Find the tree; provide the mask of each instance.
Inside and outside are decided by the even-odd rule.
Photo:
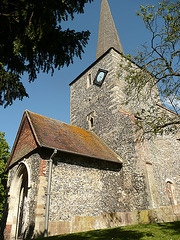
[[[136,113],[138,126],[144,128],[144,132],[149,132],[160,133],[172,131],[177,131],[179,127],[180,121],[180,62],[180,1],[178,0],[173,2],[168,0],[159,1],[157,8],[152,5],[141,6],[137,15],[141,16],[146,28],[150,31],[152,37],[151,37],[150,42],[143,45],[141,47],[134,56],[126,56],[129,60],[125,67],[126,73],[126,80],[127,84],[125,88],[126,98],[126,103],[137,100],[141,100],[147,106]],[[142,121],[147,124],[142,125]],[[161,106],[161,101],[162,103],[165,107]],[[166,107],[170,110],[164,108]]]
[[[5,137],[5,133],[1,132],[0,133],[0,222],[2,217],[3,211],[3,206],[5,201],[6,195],[6,190],[7,178],[7,174],[4,173],[4,171],[7,161],[9,157],[9,147],[6,141]]]
[[[48,73],[50,71],[52,75],[55,68],[59,69],[65,65],[68,65],[73,62],[73,57],[76,56],[80,58],[84,48],[86,45],[90,35],[89,31],[76,32],[73,30],[68,29],[64,30],[62,29],[63,21],[67,21],[69,18],[73,19],[75,13],[83,13],[85,3],[91,2],[94,0],[49,0],[45,1],[41,0],[31,0],[27,1],[23,0],[2,0],[0,4],[0,105],[7,106],[12,104],[14,100],[18,98],[21,100],[28,95],[21,80],[22,75],[26,72],[29,77],[29,82],[33,81],[37,78],[37,74],[41,71]]]

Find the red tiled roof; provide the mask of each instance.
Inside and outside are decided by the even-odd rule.
[[[30,119],[38,140],[41,146],[48,147],[64,151],[80,154],[93,157],[107,160],[111,161],[120,162],[117,155],[96,135],[92,131],[87,131],[78,127],[64,123],[63,122],[46,117],[27,111],[27,113]]]
[[[23,122],[27,118],[31,127],[37,146],[41,147],[45,147],[59,150],[60,151],[72,153],[86,156],[94,158],[101,159],[118,163],[123,163],[119,156],[112,151],[97,135],[90,131],[87,131],[75,126],[70,125],[53,119],[36,114],[26,110],[23,117],[21,124],[23,127]],[[13,159],[13,153],[15,150],[17,143],[14,143],[9,164],[10,165],[15,161],[19,159]],[[21,130],[19,130],[17,134],[22,135]],[[19,140],[17,135],[15,142]]]

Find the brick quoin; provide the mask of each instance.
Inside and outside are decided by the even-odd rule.
[[[134,114],[130,114],[126,112],[121,110],[121,111],[118,112],[120,113],[127,116],[131,117],[132,120],[131,123],[135,123],[135,118]]]
[[[46,171],[46,161],[45,160],[41,160],[40,167],[40,171],[39,176],[44,176]]]
[[[9,240],[10,238],[11,231],[12,225],[6,225],[6,228],[4,232],[4,239]]]

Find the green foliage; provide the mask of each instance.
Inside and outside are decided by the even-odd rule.
[[[139,100],[143,101],[145,105],[149,105],[143,113],[139,111],[137,113],[147,124],[149,126],[148,131],[152,130],[155,133],[162,133],[163,129],[167,131],[167,125],[169,131],[177,129],[180,122],[180,63],[180,5],[180,0],[173,1],[167,0],[163,0],[159,2],[157,7],[152,5],[140,6],[140,12],[137,12],[137,16],[141,16],[146,28],[150,31],[152,37],[149,42],[143,45],[137,51],[135,55],[131,57],[129,64],[125,65],[127,86],[126,86],[125,91],[127,96],[126,103],[132,101]],[[164,110],[159,111],[157,107],[161,103],[176,114],[170,114],[170,111],[162,111]],[[158,85],[158,91],[156,90]]]
[[[24,96],[28,97],[28,95],[23,85],[20,80],[20,76],[14,73],[11,73],[5,70],[2,63],[0,63],[0,105],[3,105],[5,102],[5,106],[10,105],[14,99],[18,98],[21,100],[22,100]]]
[[[180,223],[178,220],[177,222],[167,223],[159,223],[140,225],[135,225],[122,227],[107,229],[103,229],[101,230],[84,232],[58,236],[51,237],[45,238],[48,240],[61,240],[59,239],[68,240],[87,240],[85,239],[94,240],[96,239],[101,240],[113,240],[111,239],[118,240],[151,240],[149,239],[158,240],[179,240],[180,228]],[[37,239],[41,239],[43,238],[39,238]]]
[[[9,157],[9,147],[4,137],[5,137],[5,134],[2,132],[0,132],[0,219],[1,221],[3,210],[3,205],[5,201],[6,193],[7,173],[6,175],[4,172],[4,171],[7,161]]]
[[[39,0],[19,0],[15,1],[7,0],[2,0],[0,4],[0,23],[1,27],[0,36],[0,82],[2,82],[0,86],[0,105],[6,106],[11,105],[16,98],[21,100],[28,95],[21,81],[21,76],[26,72],[29,76],[29,82],[33,81],[37,78],[37,74],[41,71],[53,74],[55,68],[59,69],[65,65],[68,65],[73,62],[73,57],[76,56],[80,58],[84,48],[86,45],[90,35],[89,31],[76,32],[69,29],[63,30],[62,27],[63,22],[74,18],[74,14],[83,13],[85,3],[91,2],[94,0],[49,0],[45,1]]]

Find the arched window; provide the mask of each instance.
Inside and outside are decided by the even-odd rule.
[[[166,185],[166,190],[169,201],[170,199],[170,204],[173,205],[175,205],[174,192],[174,186],[173,181],[169,180],[171,179],[166,179],[165,183]]]
[[[94,118],[92,116],[90,119],[90,128],[92,129],[94,126]]]
[[[92,77],[91,73],[88,73],[87,78],[87,88],[89,88],[92,84]]]
[[[89,131],[90,130],[94,129],[95,123],[95,114],[96,116],[95,111],[91,112],[91,113],[87,115],[87,119],[89,127]]]

